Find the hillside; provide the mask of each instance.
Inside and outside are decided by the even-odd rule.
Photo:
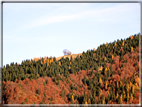
[[[3,104],[139,104],[139,88],[140,90],[139,84],[140,80],[139,75],[139,35],[133,35],[124,40],[117,40],[112,43],[108,43],[101,45],[96,51],[91,50],[78,54],[63,56],[57,58],[47,57],[40,59],[27,60],[20,65],[12,63],[3,68],[2,75],[2,94]]]

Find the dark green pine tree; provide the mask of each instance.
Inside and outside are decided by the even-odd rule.
[[[87,78],[85,74],[84,77],[83,82],[85,86],[86,84]]]

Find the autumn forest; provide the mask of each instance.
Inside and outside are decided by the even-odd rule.
[[[141,89],[139,82],[140,82],[139,73],[140,62],[139,57],[139,34],[135,34],[125,39],[118,40],[110,43],[104,43],[99,46],[96,50],[88,50],[80,54],[75,57],[72,55],[66,55],[66,58],[62,57],[60,58],[50,57],[34,58],[30,60],[25,60],[19,65],[16,63],[7,64],[2,70],[2,103],[5,104],[139,104],[139,89]]]

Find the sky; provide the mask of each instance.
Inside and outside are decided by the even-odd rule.
[[[140,3],[4,3],[3,6],[3,65],[10,64],[12,62],[16,63],[16,62],[20,64],[23,60],[37,58],[46,56],[51,57],[49,56],[56,57],[63,56],[63,49],[67,49],[74,54],[85,52],[94,48],[97,49],[97,47],[104,43],[114,42],[114,40],[127,38],[131,35],[136,34],[140,32]]]

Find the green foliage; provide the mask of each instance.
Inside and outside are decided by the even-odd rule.
[[[44,96],[46,99],[46,94],[44,92]]]
[[[24,80],[26,78],[30,78],[30,80],[35,79],[39,79],[37,78],[46,76],[53,77],[54,77],[53,81],[56,83],[60,84],[61,77],[57,75],[63,75],[62,81],[65,81],[65,78],[68,78],[70,73],[77,73],[81,70],[87,70],[87,74],[89,73],[88,70],[92,70],[90,74],[90,76],[94,75],[93,79],[91,78],[87,79],[86,74],[84,77],[83,82],[85,86],[87,84],[91,92],[93,92],[94,96],[98,96],[100,95],[99,88],[100,88],[98,82],[99,78],[101,77],[103,82],[104,82],[109,79],[112,79],[113,73],[111,66],[110,67],[110,71],[108,71],[106,76],[100,77],[103,75],[103,72],[99,72],[98,69],[99,66],[103,66],[105,68],[107,62],[112,64],[113,63],[112,59],[113,61],[112,55],[114,56],[118,55],[120,56],[120,60],[124,60],[126,64],[128,61],[128,59],[124,59],[124,57],[123,57],[126,53],[131,51],[131,47],[135,48],[139,46],[139,35],[134,35],[132,40],[129,38],[125,39],[123,47],[122,44],[123,40],[118,40],[113,42],[114,43],[103,44],[98,47],[95,51],[91,50],[87,50],[87,52],[83,52],[81,56],[76,57],[75,60],[67,58],[62,58],[58,61],[57,62],[55,57],[54,59],[53,57],[53,62],[48,64],[46,63],[41,64],[41,61],[44,62],[43,58],[37,61],[31,60],[30,62],[29,60],[23,61],[20,65],[12,63],[10,65],[8,64],[2,68],[2,81],[15,81],[16,79],[20,80]],[[121,85],[119,91],[119,87],[117,91],[113,96],[113,91],[111,94],[110,98],[106,98],[105,102],[107,103],[109,100],[114,98],[115,94],[121,92],[120,90],[123,89]],[[78,88],[73,86],[71,83],[71,89],[74,90],[78,90]],[[131,82],[134,83],[134,74],[130,79]],[[126,85],[127,81],[124,77],[123,83]],[[44,87],[48,82],[48,78],[44,83]],[[91,100],[91,102],[96,102],[94,98],[94,97]],[[119,52],[119,51],[122,46],[123,50],[124,51]],[[135,54],[134,59],[134,60],[138,59],[138,58]],[[67,84],[70,84],[68,79],[66,80]],[[2,84],[2,90],[4,90],[4,84]],[[121,72],[121,70],[120,69],[118,72],[119,76]],[[113,47],[116,41],[116,45],[113,50]],[[136,61],[136,66],[138,66],[138,61]],[[125,67],[123,63],[121,67]],[[52,58],[47,58],[51,61]],[[37,93],[40,94],[40,93],[37,89]],[[95,70],[96,71],[94,74],[93,70]],[[58,64],[60,60],[61,64]],[[82,103],[80,98],[79,104],[80,102]],[[111,87],[110,83],[108,86]],[[115,87],[113,88],[113,84],[112,87],[113,90]],[[72,82],[75,82],[72,80],[71,78]],[[132,56],[129,57],[132,58]]]
[[[61,92],[61,97],[64,97],[63,93],[63,89]]]
[[[40,94],[40,90],[38,88],[37,93],[39,96]]]
[[[46,79],[46,85],[48,83],[48,79]]]
[[[28,99],[26,97],[26,102],[28,102]]]
[[[119,69],[118,72],[119,76],[121,72],[120,71]]]
[[[24,100],[22,103],[23,104],[25,104]]]
[[[44,81],[43,85],[45,86],[46,84]]]

